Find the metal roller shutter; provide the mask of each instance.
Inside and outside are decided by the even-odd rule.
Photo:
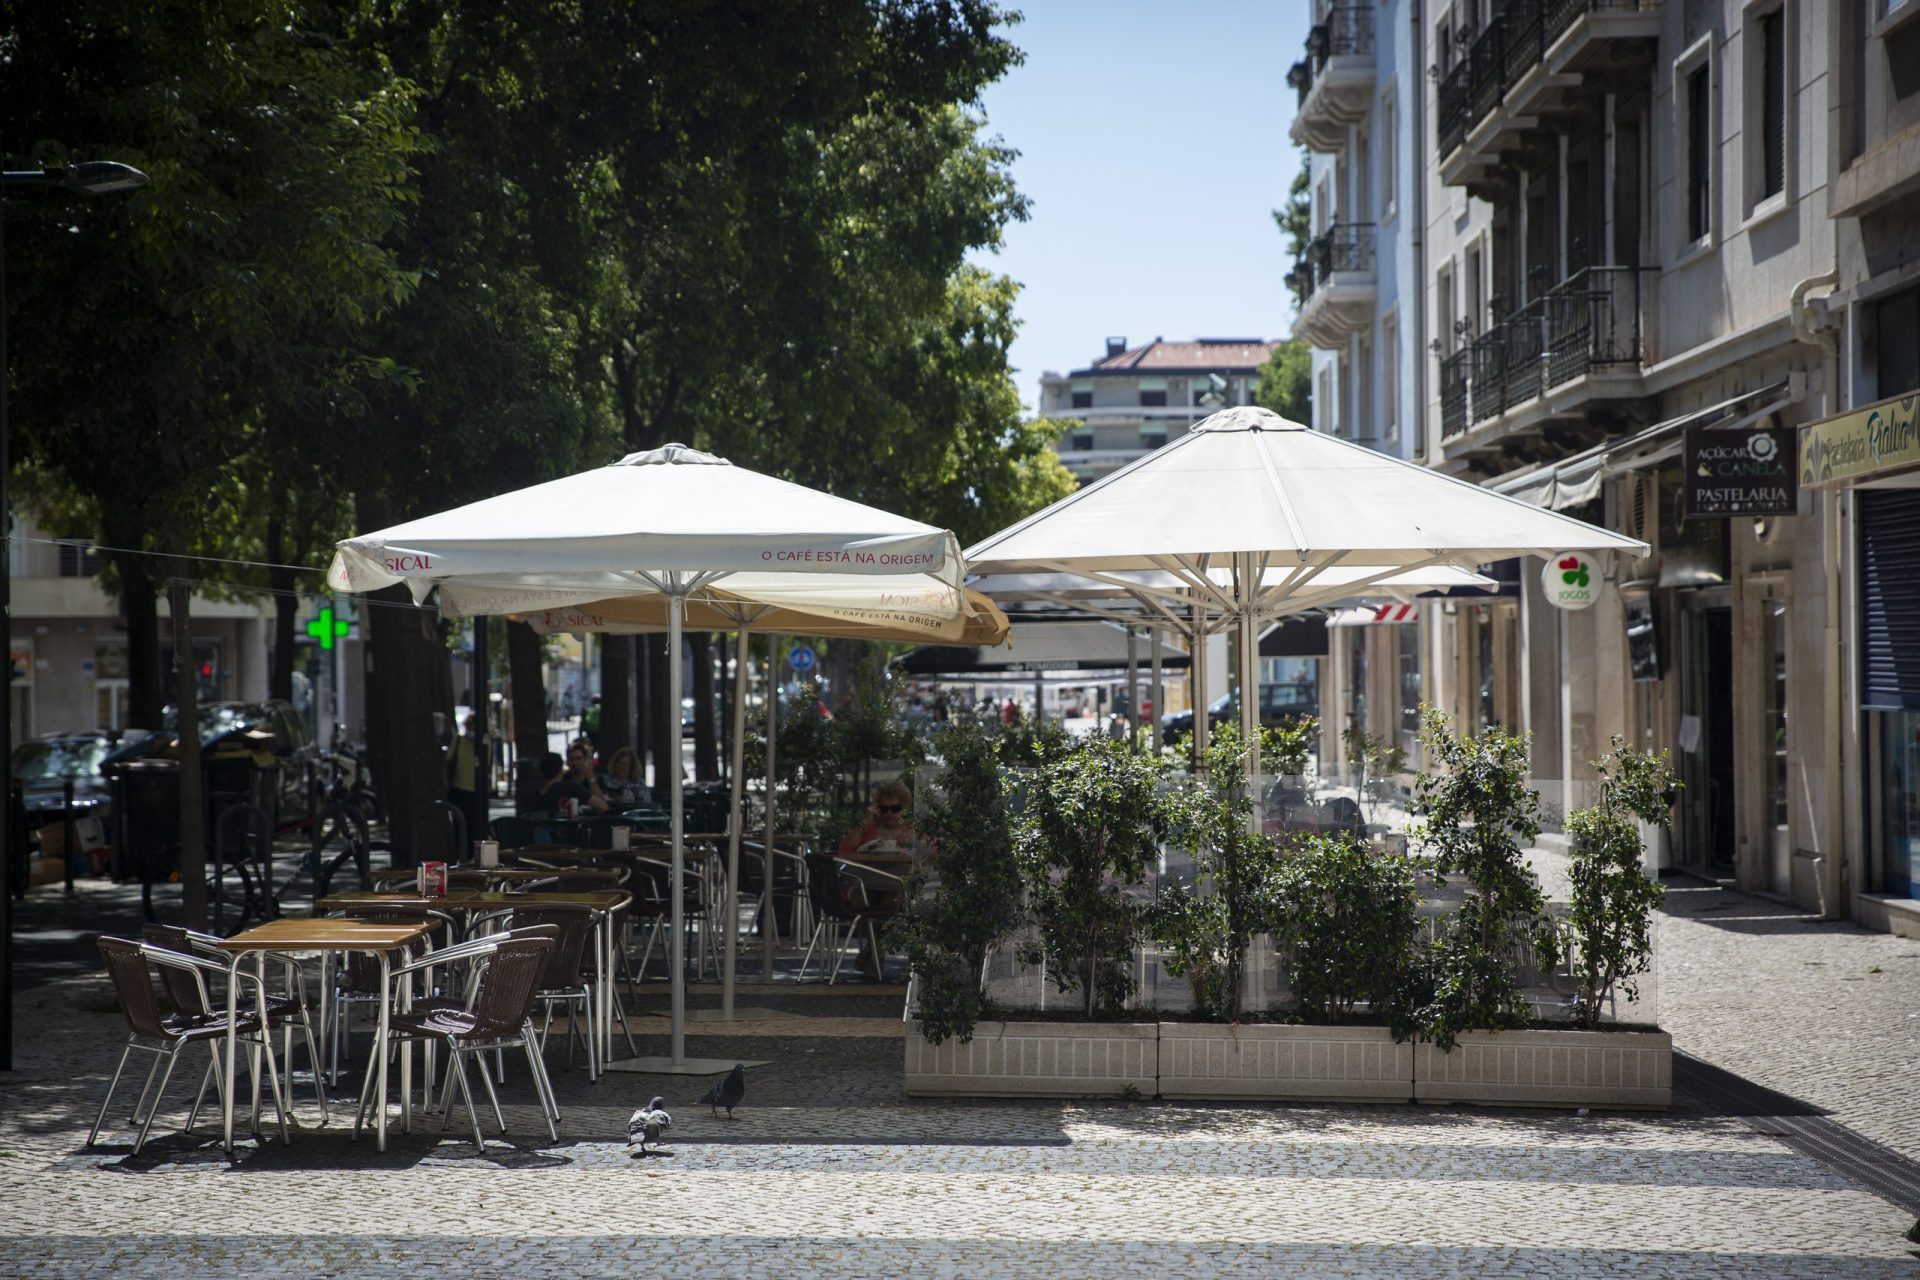
[[[1862,491],[1857,494],[1860,565],[1860,639],[1863,683],[1862,704],[1866,709],[1920,711],[1920,490]]]

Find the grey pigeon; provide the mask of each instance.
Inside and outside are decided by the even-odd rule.
[[[648,1154],[647,1147],[648,1143],[658,1144],[663,1133],[671,1127],[671,1117],[662,1107],[663,1097],[655,1096],[646,1106],[634,1112],[629,1121],[628,1146],[639,1143],[641,1156]]]
[[[710,1107],[710,1111],[717,1119],[717,1108],[725,1107],[729,1119],[733,1119],[734,1108],[742,1101],[745,1092],[743,1064],[736,1064],[729,1075],[710,1089],[700,1102]]]

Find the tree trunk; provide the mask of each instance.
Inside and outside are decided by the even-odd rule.
[[[299,602],[294,593],[295,571],[284,566],[288,564],[282,519],[276,514],[269,518],[266,529],[266,551],[268,583],[273,592],[274,617],[268,692],[270,698],[291,702],[293,697],[293,674],[296,657],[295,622]]]
[[[629,688],[630,652],[626,637],[611,635],[602,638],[600,646],[601,662],[601,710],[596,745],[603,762],[610,761],[614,753],[631,744],[631,710],[629,704]]]
[[[193,653],[191,621],[191,585],[182,562],[175,565],[170,601],[175,671],[175,693],[178,728],[180,874],[183,892],[183,919],[188,928],[204,931],[208,924],[204,788],[197,711],[197,673]]]
[[[416,825],[425,807],[446,797],[444,757],[432,713],[446,710],[449,685],[446,650],[430,612],[413,606],[406,587],[398,585],[371,595],[366,615],[370,636],[366,651],[367,751],[376,786],[385,801],[395,866],[411,866],[416,858]],[[379,528],[382,521],[364,519],[363,523]]]
[[[168,696],[161,664],[156,586],[146,570],[146,556],[110,552],[121,584],[121,610],[126,626],[128,691],[127,726],[158,731],[161,726]],[[130,545],[120,541],[109,528],[108,537],[117,539],[115,545]]]
[[[695,632],[688,637],[692,653],[692,695],[694,703],[695,778],[700,781],[713,781],[719,777],[717,746],[714,719],[715,708],[714,649],[712,633]]]
[[[646,638],[649,653],[651,733],[656,794],[666,795],[672,770],[681,770],[680,731],[680,708],[669,705],[669,668],[668,637],[652,636]]]
[[[526,813],[539,788],[539,763],[548,749],[542,648],[540,638],[527,623],[509,621],[505,627],[513,710],[516,771],[512,789],[517,813]]]
[[[630,659],[633,669],[634,702],[632,710],[632,741],[636,751],[636,776],[644,780],[649,776],[648,763],[652,756],[654,743],[649,714],[651,699],[652,671],[650,641],[646,637],[632,636],[628,638]]]

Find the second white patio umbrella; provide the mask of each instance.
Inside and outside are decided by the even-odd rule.
[[[671,444],[602,467],[344,540],[338,546],[327,580],[336,591],[363,592],[405,583],[419,602],[439,588],[445,610],[468,614],[517,614],[626,596],[656,596],[665,600],[670,653],[679,654],[688,600],[724,600],[729,606],[888,612],[938,623],[962,614],[964,566],[952,533],[737,466],[683,445]],[[684,827],[681,771],[676,761],[668,771],[671,820],[671,1067],[685,1069]],[[681,703],[681,664],[669,663],[668,706]]]
[[[1068,574],[1113,586],[1170,618],[1181,608],[1192,610],[1194,631],[1204,631],[1203,612],[1217,613],[1239,628],[1242,727],[1257,753],[1257,631],[1262,621],[1327,600],[1327,592],[1354,596],[1404,575],[1441,565],[1469,572],[1479,563],[1521,555],[1565,551],[1646,553],[1645,544],[1283,419],[1265,408],[1239,407],[1213,414],[1181,438],[968,549],[968,564],[979,574]],[[1155,570],[1171,576],[1177,586],[1150,579]]]

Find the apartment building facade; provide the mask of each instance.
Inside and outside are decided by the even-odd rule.
[[[1303,56],[1288,73],[1298,101],[1289,136],[1307,151],[1312,238],[1288,279],[1299,304],[1291,335],[1312,347],[1313,428],[1401,458],[1418,456],[1420,411],[1429,370],[1420,355],[1426,339],[1422,267],[1425,188],[1421,147],[1426,79],[1419,5],[1411,0],[1356,4],[1317,0]],[[1435,606],[1425,603],[1384,613],[1341,612],[1321,668],[1322,767],[1339,767],[1347,750],[1342,731],[1353,726],[1417,753],[1418,709],[1424,696],[1418,614]]]
[[[1123,337],[1108,337],[1104,358],[1066,375],[1047,370],[1041,377],[1040,416],[1074,420],[1076,425],[1054,445],[1062,462],[1084,486],[1185,434],[1192,425],[1221,408],[1252,403],[1260,368],[1279,344],[1258,338],[1208,338],[1170,343],[1162,338],[1134,347]]]
[[[1920,829],[1920,496],[1896,449],[1863,472],[1824,478],[1805,466],[1810,441],[1843,453],[1847,431],[1912,436],[1912,393],[1920,377],[1920,280],[1912,231],[1920,157],[1913,4],[1878,0],[1457,0],[1424,13],[1427,213],[1423,226],[1431,372],[1421,413],[1425,461],[1468,480],[1641,537],[1651,554],[1603,566],[1607,585],[1592,608],[1570,613],[1547,603],[1538,560],[1499,566],[1504,590],[1486,601],[1450,600],[1421,621],[1426,694],[1463,724],[1531,732],[1534,772],[1550,805],[1582,803],[1611,740],[1669,752],[1683,781],[1663,862],[1836,915],[1888,925],[1911,896]],[[1782,477],[1763,502],[1725,501],[1714,479],[1735,447],[1744,472]]]

